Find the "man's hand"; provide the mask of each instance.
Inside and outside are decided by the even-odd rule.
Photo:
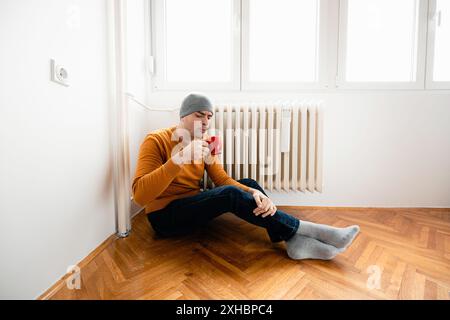
[[[172,156],[172,159],[177,165],[194,163],[195,164],[201,163],[204,158],[208,156],[209,150],[207,142],[197,139],[191,141],[188,145],[183,148],[178,152]]]
[[[256,216],[260,215],[264,218],[268,216],[273,216],[277,210],[276,206],[273,204],[272,200],[259,190],[251,188],[249,192],[252,194],[256,202],[257,206],[258,207],[253,210],[253,212]]]

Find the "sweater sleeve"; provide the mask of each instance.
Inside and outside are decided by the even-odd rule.
[[[163,164],[163,156],[158,145],[160,144],[155,137],[149,135],[140,147],[135,174],[132,185],[132,189],[134,201],[141,206],[145,206],[150,202],[157,198],[170,184],[177,175],[181,169],[181,167],[172,161],[171,157]]]
[[[229,176],[224,169],[217,156],[213,156],[213,160],[208,162],[210,163],[205,165],[208,174],[213,182],[216,186],[231,185],[241,188],[243,190],[248,192],[250,189],[249,187],[238,182]]]

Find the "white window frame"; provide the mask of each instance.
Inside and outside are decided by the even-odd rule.
[[[178,91],[191,90],[214,91],[231,91],[240,89],[240,44],[240,0],[232,0],[233,6],[232,20],[233,30],[233,43],[231,81],[227,82],[185,82],[167,82],[165,77],[166,73],[166,57],[165,52],[166,48],[165,37],[166,33],[164,20],[165,14],[166,0],[152,0],[151,6],[152,32],[152,42],[154,67],[154,71],[152,77],[152,91]]]
[[[338,61],[338,73],[336,77],[336,87],[342,89],[379,89],[383,90],[396,89],[412,89],[421,90],[425,89],[425,78],[427,39],[427,29],[428,19],[427,15],[428,9],[428,0],[419,0],[418,17],[417,53],[416,66],[416,81],[412,82],[380,82],[376,81],[372,82],[350,82],[345,80],[347,51],[346,43],[347,45],[348,0],[340,0],[339,21],[339,38]]]
[[[273,90],[280,91],[293,91],[309,89],[324,89],[329,87],[329,78],[328,74],[331,68],[329,57],[327,53],[332,45],[329,41],[333,34],[337,32],[337,29],[333,29],[333,19],[330,10],[330,1],[326,0],[319,0],[318,27],[318,49],[317,54],[318,56],[316,68],[317,72],[317,81],[313,82],[285,82],[275,81],[253,82],[249,80],[249,4],[249,0],[242,0],[242,91],[269,91]]]
[[[249,0],[233,0],[233,44],[232,81],[226,83],[210,82],[166,82],[164,78],[165,70],[165,30],[159,30],[164,26],[161,20],[164,16],[165,0],[149,0],[149,21],[148,26],[151,30],[149,35],[146,39],[148,51],[147,69],[151,77],[151,92],[193,90],[227,92],[277,91],[304,92],[336,92],[350,90],[450,90],[450,82],[441,82],[433,81],[434,45],[436,27],[434,17],[436,5],[436,0],[419,0],[419,11],[417,45],[416,82],[345,82],[347,12],[348,0],[320,0],[320,24],[318,72],[318,82],[314,83],[270,82],[252,83],[248,82],[248,34]]]
[[[436,90],[450,89],[450,81],[433,81],[434,65],[434,52],[435,46],[436,24],[436,14],[437,0],[429,0],[428,23],[427,60],[426,83],[426,89]]]

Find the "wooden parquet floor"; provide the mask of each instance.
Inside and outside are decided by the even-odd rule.
[[[81,269],[81,289],[69,289],[64,285],[53,291],[49,298],[54,299],[450,299],[450,209],[346,208],[302,207],[279,207],[279,209],[306,220],[342,227],[353,224],[359,224],[362,230],[351,247],[331,261],[307,260],[295,261],[288,258],[284,243],[271,244],[264,229],[251,225],[228,213],[211,222],[209,226],[188,236],[166,239],[156,237],[143,212],[134,218],[132,232],[128,238],[115,239],[102,251]]]

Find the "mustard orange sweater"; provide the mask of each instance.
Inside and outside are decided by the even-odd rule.
[[[178,165],[171,160],[171,151],[178,143],[178,141],[172,141],[171,136],[176,127],[175,125],[168,128],[156,130],[148,134],[140,147],[138,159],[134,178],[132,184],[132,190],[134,201],[141,206],[144,207],[147,214],[165,207],[173,200],[194,195],[200,192],[200,181],[203,177],[205,168],[209,176],[216,186],[229,185],[233,185],[239,187],[245,191],[249,191],[249,187],[239,183],[230,177],[224,170],[217,157],[211,164],[207,164],[203,160],[201,164],[186,164]]]

